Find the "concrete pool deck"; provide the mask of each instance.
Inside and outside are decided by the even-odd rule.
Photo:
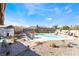
[[[30,50],[36,52],[38,55],[43,56],[79,56],[79,48],[77,47],[72,47],[72,48],[67,46],[66,48],[64,45],[66,42],[63,44],[62,41],[48,41],[43,44],[37,46],[33,48],[30,48]],[[30,52],[24,51],[20,53],[19,52],[18,56],[25,56],[29,55],[30,57],[30,54],[27,54]],[[60,46],[59,48],[54,47],[50,46],[53,42],[54,43]],[[76,38],[76,41],[75,39],[73,43],[75,43],[79,45],[79,38]],[[33,56],[32,53],[31,55]],[[37,55],[36,54],[36,56],[37,56]]]
[[[55,43],[56,45],[58,45],[58,46],[63,46],[67,42],[63,43],[61,40],[52,40],[52,41],[46,41],[45,43],[42,44],[39,44],[39,45],[32,47],[29,50],[27,46],[29,45],[29,43],[31,43],[31,45],[33,46],[34,43],[28,41],[19,40],[19,43],[16,44],[14,44],[10,46],[11,47],[11,50],[10,51],[11,51],[10,56],[15,56],[16,54],[17,56],[38,56],[38,55],[41,55],[41,56],[50,56],[50,55],[79,55],[79,51],[78,50],[79,50],[79,48],[67,48],[67,47],[54,48],[54,47],[50,47],[50,44]],[[79,40],[78,39],[74,41],[75,43],[79,44]],[[76,50],[77,50],[77,51]],[[76,52],[75,52],[76,51]],[[77,51],[78,51],[78,52]]]

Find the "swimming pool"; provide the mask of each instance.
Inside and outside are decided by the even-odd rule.
[[[54,39],[56,38],[60,39],[58,38],[65,38],[65,36],[63,35],[58,35],[50,34],[42,33],[38,33],[33,36],[38,37],[46,37]]]
[[[50,33],[52,34],[46,33],[36,33],[38,34],[34,34],[34,38],[35,37],[33,40],[30,41],[40,41],[40,42],[52,40],[71,40],[76,38],[69,36],[67,36],[67,37],[63,35],[57,35]]]

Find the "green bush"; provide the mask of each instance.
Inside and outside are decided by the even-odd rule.
[[[70,28],[70,27],[65,25],[65,27],[64,25],[62,29],[65,30],[69,30]]]

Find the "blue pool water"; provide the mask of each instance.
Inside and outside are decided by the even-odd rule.
[[[35,34],[35,36],[46,37],[54,39],[55,38],[59,38],[57,39],[62,38],[66,38],[62,35],[58,35],[50,34],[42,33],[39,33]]]

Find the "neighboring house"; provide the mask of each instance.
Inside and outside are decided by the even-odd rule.
[[[26,36],[27,35],[23,32],[21,32],[18,34],[19,38],[25,38]]]
[[[26,33],[27,32],[36,32],[36,30],[40,33],[51,33],[55,32],[55,30],[51,28],[47,27],[37,26],[33,26],[29,27],[22,30]]]
[[[12,26],[8,26],[0,25],[0,37],[3,37],[14,36],[14,27]]]
[[[32,32],[33,32],[33,29],[31,28],[27,28],[23,29],[23,32],[26,33],[29,32],[27,33]]]

